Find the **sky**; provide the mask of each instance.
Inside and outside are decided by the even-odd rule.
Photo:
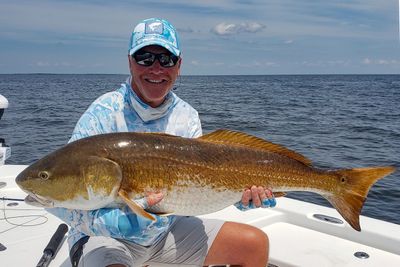
[[[156,17],[167,19],[177,28],[179,34],[183,61],[181,71],[183,75],[256,75],[281,74],[400,74],[400,59],[399,0],[201,0],[127,0],[123,1],[95,0],[80,1],[54,0],[0,0],[0,73],[88,73],[129,74],[127,54],[130,34],[136,24],[142,19]]]

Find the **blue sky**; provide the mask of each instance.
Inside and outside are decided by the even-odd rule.
[[[0,0],[0,73],[111,73],[128,74],[127,51],[128,40],[132,29],[142,18],[159,17],[167,19],[178,29],[183,53],[182,74],[191,75],[230,74],[349,74],[357,73],[400,74],[399,4],[399,0],[240,0],[233,1],[227,0],[167,0],[112,1],[100,0],[78,1],[23,0],[7,1]]]

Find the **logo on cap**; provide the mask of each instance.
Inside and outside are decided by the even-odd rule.
[[[157,45],[161,46],[165,48],[177,56],[180,56],[181,50],[180,52],[179,46],[178,37],[175,29],[168,21],[160,19],[155,18],[151,18],[142,21],[135,27],[132,33],[129,45],[129,54],[132,55],[141,48],[145,46],[152,45]]]
[[[163,34],[163,24],[160,22],[149,22],[151,23],[146,22],[145,27],[145,34]]]

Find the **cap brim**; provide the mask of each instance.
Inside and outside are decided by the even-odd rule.
[[[180,56],[181,52],[181,51],[174,46],[172,45],[168,42],[161,39],[148,39],[150,40],[145,40],[141,42],[142,43],[129,50],[129,55],[132,55],[137,51],[144,47],[152,45],[157,45],[163,47],[172,53],[177,56]]]

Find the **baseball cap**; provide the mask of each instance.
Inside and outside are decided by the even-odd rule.
[[[167,21],[163,19],[155,18],[150,18],[142,21],[135,27],[132,33],[130,40],[129,49],[128,51],[129,55],[133,55],[137,51],[142,48],[146,46],[153,45],[157,45],[161,46],[165,48],[175,55],[179,57],[181,52],[179,45],[178,36],[175,28]]]

